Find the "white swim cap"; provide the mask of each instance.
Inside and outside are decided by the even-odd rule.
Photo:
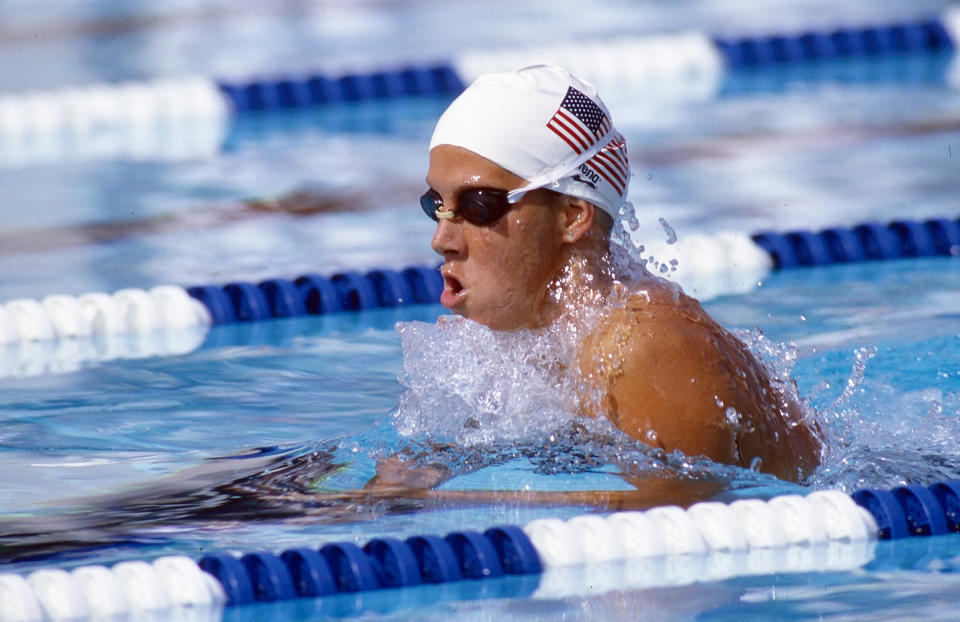
[[[624,137],[613,127],[609,112],[598,96],[594,86],[557,67],[538,65],[511,72],[486,74],[480,77],[451,104],[438,121],[430,143],[430,150],[441,143],[461,147],[488,159],[530,183],[507,194],[513,203],[530,190],[546,188],[587,200],[616,218],[619,208],[626,200],[630,171]]]

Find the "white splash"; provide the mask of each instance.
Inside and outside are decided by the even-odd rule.
[[[571,343],[562,333],[562,324],[547,329],[499,332],[463,318],[445,315],[435,324],[412,322],[399,325],[405,360],[400,379],[406,387],[395,415],[397,431],[404,436],[420,436],[468,445],[498,441],[531,439],[551,431],[576,417],[579,407],[578,377],[568,369],[568,362],[575,359]]]

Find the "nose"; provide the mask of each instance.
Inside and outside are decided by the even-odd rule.
[[[440,219],[437,224],[431,242],[431,247],[437,253],[445,257],[462,255],[465,250],[465,241],[462,232],[462,224],[458,222],[454,222],[450,219]]]

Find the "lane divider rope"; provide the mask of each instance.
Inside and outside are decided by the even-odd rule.
[[[112,616],[181,609],[217,620],[223,607],[435,584],[487,580],[507,576],[541,575],[525,596],[549,598],[622,589],[716,581],[736,576],[854,569],[874,559],[876,540],[943,535],[960,532],[960,480],[948,480],[926,487],[911,485],[888,490],[862,489],[850,495],[834,490],[775,497],[769,500],[743,499],[731,503],[703,502],[688,507],[662,506],[647,511],[581,515],[568,519],[536,519],[523,526],[498,526],[482,531],[455,531],[444,536],[422,535],[401,540],[387,537],[374,539],[361,546],[349,541],[324,544],[321,548],[295,547],[282,552],[210,553],[196,561],[184,556],[162,557],[152,561],[124,561],[113,566],[91,565],[71,569],[41,568],[24,576],[12,572],[0,574],[0,622],[27,622]]]
[[[438,302],[443,288],[443,278],[435,267],[411,266],[401,270],[377,269],[366,272],[346,271],[327,277],[308,273],[294,279],[268,279],[258,283],[234,282],[221,286],[197,286],[186,289],[173,285],[162,285],[147,290],[128,288],[110,294],[99,292],[77,296],[51,295],[39,300],[21,298],[0,305],[0,377],[27,376],[76,371],[88,362],[184,354],[201,347],[211,325],[264,321],[268,319],[366,310]]]
[[[269,319],[439,302],[444,280],[437,269],[420,266],[411,266],[401,270],[376,269],[363,274],[353,271],[340,272],[328,277],[309,273],[293,279],[268,279],[259,283],[235,282],[220,286],[196,286],[185,289],[174,285],[161,285],[148,290],[129,288],[110,294],[97,292],[78,296],[51,295],[39,300],[21,298],[0,305],[0,344],[122,335],[146,335],[157,331],[195,328],[227,323],[260,321]]]
[[[960,219],[954,220],[941,218],[921,221],[897,220],[885,225],[873,222],[864,223],[851,227],[835,227],[816,232],[801,230],[787,233],[761,232],[752,236],[753,240],[771,256],[777,269],[903,258],[937,256],[960,256]]]
[[[908,54],[949,52],[960,45],[960,8],[955,7],[932,19],[892,24],[745,37],[713,37],[699,33],[613,38],[571,46],[505,51],[484,51],[464,53],[447,62],[335,75],[316,74],[274,77],[241,81],[221,81],[200,77],[98,85],[54,91],[0,96],[0,140],[58,133],[85,133],[120,126],[138,127],[206,119],[215,120],[252,111],[288,110],[328,104],[408,97],[456,95],[483,71],[514,69],[537,61],[561,64],[603,83],[610,79],[618,84],[646,89],[652,83],[683,83],[706,84],[706,95],[714,94],[715,84],[722,73],[762,67],[850,59],[896,58]]]
[[[51,295],[39,300],[21,298],[0,305],[0,345],[121,335],[139,336],[223,324],[421,304],[436,304],[443,289],[443,279],[436,267],[412,266],[400,270],[376,269],[367,272],[343,271],[329,277],[308,273],[292,279],[274,278],[255,283],[241,282],[183,288],[169,284],[146,290],[127,287],[112,294],[90,293],[79,296]],[[921,221],[897,220],[885,225],[871,222],[848,227],[833,227],[819,231],[799,230],[782,233],[766,231],[749,236],[729,233],[685,236],[674,244],[654,243],[646,246],[648,269],[684,281],[688,279],[716,280],[718,275],[754,272],[762,275],[773,270],[890,259],[960,255],[960,220],[941,218]]]

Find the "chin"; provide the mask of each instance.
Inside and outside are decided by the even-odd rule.
[[[530,311],[526,304],[512,304],[508,306],[491,304],[479,306],[475,305],[476,297],[471,300],[465,300],[466,304],[461,305],[451,311],[465,318],[485,326],[493,330],[504,331],[511,331],[535,327],[539,325],[539,315]],[[503,300],[511,297],[511,293],[503,293],[490,297],[484,296],[484,300]]]
[[[470,319],[487,327],[492,330],[503,331],[511,331],[534,327],[538,324],[530,318],[523,318],[512,316],[505,317],[501,315],[489,316],[476,316],[472,317],[464,315]]]
[[[495,317],[491,317],[481,313],[473,313],[466,310],[460,309],[452,311],[456,314],[468,320],[482,325],[494,330],[505,330],[502,326],[502,322]]]

